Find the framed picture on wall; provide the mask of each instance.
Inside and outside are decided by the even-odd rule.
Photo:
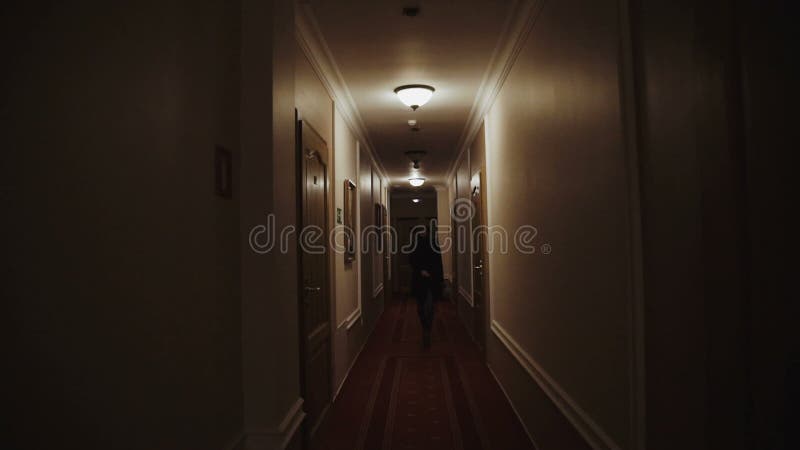
[[[343,210],[345,232],[344,237],[344,259],[345,263],[352,263],[356,258],[356,231],[355,227],[356,219],[357,189],[356,185],[351,179],[344,179],[344,212]]]

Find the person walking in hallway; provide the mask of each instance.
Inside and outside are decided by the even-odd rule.
[[[418,312],[423,331],[423,346],[429,349],[431,342],[431,333],[434,316],[434,300],[440,297],[440,292],[443,280],[443,269],[441,253],[432,224],[429,229],[423,229],[415,237],[415,244],[409,259],[412,270],[411,293],[417,303]]]

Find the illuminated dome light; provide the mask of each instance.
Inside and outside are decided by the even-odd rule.
[[[423,185],[426,179],[422,177],[413,177],[408,179],[409,182],[411,186],[418,187]]]
[[[420,201],[420,199],[418,198],[413,198],[412,201],[414,203],[419,203]]]
[[[405,105],[411,107],[413,111],[427,103],[431,98],[435,90],[432,86],[416,84],[414,85],[406,85],[398,87],[394,90],[398,97]]]

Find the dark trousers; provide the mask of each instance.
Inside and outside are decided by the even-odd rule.
[[[434,317],[434,310],[433,295],[430,288],[426,288],[416,296],[418,314],[424,331],[429,332],[431,330]]]

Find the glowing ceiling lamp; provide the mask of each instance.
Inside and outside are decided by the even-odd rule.
[[[435,90],[432,86],[417,84],[407,85],[397,87],[394,91],[402,102],[407,106],[411,107],[414,110],[427,103],[431,98]]]
[[[420,201],[420,199],[418,198],[413,198],[412,201],[414,203],[419,203]]]
[[[418,187],[423,185],[426,179],[423,177],[413,177],[408,179],[410,185],[414,187]]]

